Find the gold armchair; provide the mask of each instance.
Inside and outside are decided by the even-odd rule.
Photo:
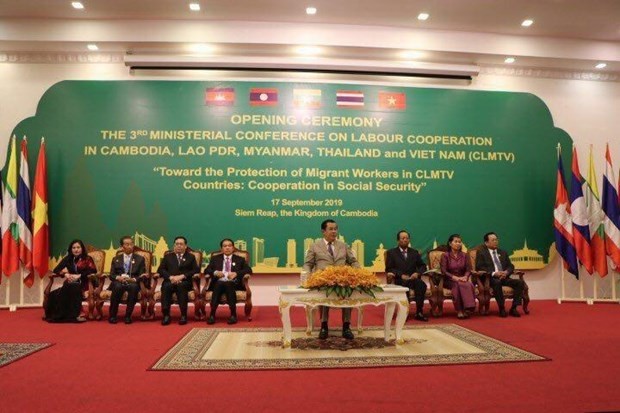
[[[495,295],[490,284],[490,276],[484,272],[477,272],[478,278],[478,287],[481,291],[482,298],[479,300],[480,304],[480,313],[483,315],[488,315],[489,311],[491,298]],[[516,270],[512,273],[518,276],[520,280],[524,281],[523,301],[522,306],[525,314],[529,314],[529,304],[530,300],[529,293],[529,287],[524,279],[525,272]],[[514,290],[508,286],[502,286],[503,294],[505,299],[514,299]],[[472,251],[476,251],[486,246],[482,244],[475,247]],[[472,268],[475,268],[475,253],[474,255]]]
[[[441,256],[448,251],[448,247],[444,246],[440,246],[428,252],[429,269],[435,270],[431,277],[431,293],[436,301],[436,313],[433,313],[434,316],[443,316],[443,300],[448,299],[453,300],[452,290],[444,287],[444,278],[441,272]],[[477,250],[473,249],[467,252],[471,265],[471,280],[475,287],[475,295],[478,301],[480,310],[484,301],[484,291],[481,285],[479,277],[479,273],[475,271],[475,260]]]
[[[252,321],[251,312],[253,307],[252,300],[252,292],[249,284],[250,274],[246,274],[243,278],[243,290],[237,290],[236,295],[237,303],[245,303],[244,312],[248,321]],[[212,295],[212,291],[209,291],[209,287],[212,280],[210,276],[205,274],[205,284],[200,295],[201,296],[200,303],[201,307],[200,311],[203,318],[206,316],[206,303],[211,301]],[[240,250],[235,248],[233,254],[240,256],[249,264],[250,262],[250,255],[248,251]],[[212,259],[216,256],[222,254],[221,250],[210,252],[210,259]],[[220,302],[222,304],[226,303],[226,296],[222,295]]]
[[[98,280],[103,271],[105,260],[105,252],[92,246],[88,245],[86,249],[88,254],[94,261],[97,271],[95,274],[89,275],[88,289],[83,291],[82,298],[83,302],[86,302],[88,309],[87,319],[91,320],[95,319],[94,312],[95,308],[95,302],[96,298],[95,291],[97,287]],[[62,281],[63,277],[56,274],[50,274],[48,283],[44,291],[43,308],[47,309],[49,295],[54,284]],[[102,316],[98,315],[96,319],[100,320]]]
[[[140,291],[138,295],[138,303],[140,303],[141,313],[141,320],[153,319],[153,315],[151,314],[147,316],[147,306],[149,294],[149,289],[151,281],[152,253],[138,247],[134,247],[134,253],[143,257],[145,261],[145,265],[146,273],[142,275],[139,280],[140,286]],[[109,302],[112,294],[112,291],[105,288],[111,284],[110,273],[102,273],[99,277],[99,285],[95,291],[96,309],[99,318],[101,318],[103,314],[103,307],[105,302]],[[126,304],[128,295],[126,291],[121,298],[121,304]],[[117,256],[123,253],[122,249],[118,249],[116,253]]]
[[[420,276],[423,281],[427,284],[427,288],[425,294],[425,300],[428,300],[431,307],[431,314],[435,315],[436,310],[437,306],[437,302],[432,292],[432,288],[431,286],[432,282],[430,274],[421,274]],[[386,272],[386,280],[387,284],[395,284],[395,274],[390,272]],[[413,302],[415,298],[413,290],[409,289],[407,295],[409,303]],[[384,262],[388,263],[387,262],[387,255],[388,251],[386,250],[384,253]],[[402,280],[406,280],[404,276]]]
[[[162,278],[157,272],[151,275],[150,288],[148,294],[147,319],[154,319],[155,306],[157,302],[161,302],[161,283],[159,282]],[[193,289],[188,292],[188,301],[194,304],[195,319],[197,320],[201,319],[200,314],[200,291],[201,273],[199,272],[192,277],[192,283]],[[194,255],[199,268],[200,269],[202,262],[202,252],[187,247],[187,251]],[[172,298],[172,303],[178,303],[177,295],[174,292]],[[164,256],[175,252],[170,250],[164,253]]]

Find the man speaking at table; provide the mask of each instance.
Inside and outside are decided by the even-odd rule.
[[[343,242],[338,239],[338,226],[336,222],[330,218],[322,222],[321,227],[323,238],[312,244],[306,253],[303,270],[310,274],[316,271],[324,269],[329,266],[340,266],[349,265],[356,268],[360,266],[355,256],[350,248]],[[346,339],[352,340],[354,336],[350,328],[351,308],[342,308],[342,319],[343,323],[342,336]],[[321,316],[321,327],[319,335],[319,339],[325,340],[329,335],[328,325],[329,311],[329,306],[320,306]]]

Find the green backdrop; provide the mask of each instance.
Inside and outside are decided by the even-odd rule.
[[[140,234],[140,245],[171,244],[174,235],[186,235],[191,247],[212,251],[223,237],[245,242],[258,272],[287,272],[303,264],[303,248],[308,239],[320,237],[320,222],[328,217],[338,220],[342,236],[363,256],[365,266],[372,266],[380,246],[393,247],[397,230],[409,229],[413,246],[424,251],[458,231],[468,247],[479,244],[485,231],[497,231],[502,247],[512,253],[526,245],[547,260],[552,238],[552,213],[555,191],[557,144],[561,143],[568,160],[572,140],[563,130],[556,128],[546,104],[534,95],[522,93],[339,84],[309,84],[276,82],[125,81],[63,81],[51,87],[40,100],[36,115],[19,123],[13,131],[19,137],[26,135],[32,142],[44,135],[48,148],[49,206],[52,253],[58,256],[74,236],[88,243],[105,248],[124,234]],[[357,100],[357,106],[346,105],[346,99]],[[30,145],[31,159],[36,159],[36,149]]]

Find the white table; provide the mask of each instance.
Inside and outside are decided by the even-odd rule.
[[[366,305],[385,305],[384,322],[384,339],[389,342],[391,327],[391,322],[397,305],[398,309],[395,325],[395,338],[397,344],[403,344],[402,331],[408,314],[409,304],[407,296],[408,288],[395,285],[382,285],[383,292],[375,292],[375,297],[356,292],[346,299],[342,299],[333,294],[328,297],[322,292],[291,286],[280,286],[279,308],[283,326],[283,348],[291,347],[292,334],[290,311],[291,306],[304,306],[306,310],[307,327],[306,331],[307,335],[312,334],[313,324],[312,310],[319,306],[346,308],[358,308],[358,331],[362,332],[362,307]]]

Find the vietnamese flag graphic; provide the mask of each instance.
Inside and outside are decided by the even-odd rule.
[[[379,107],[383,109],[403,110],[406,109],[406,97],[405,93],[401,92],[393,93],[395,92],[385,92],[381,91],[383,92],[379,92]]]

